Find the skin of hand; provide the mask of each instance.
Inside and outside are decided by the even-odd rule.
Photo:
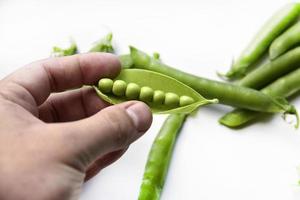
[[[92,88],[80,86],[95,84],[100,78],[117,76],[120,70],[120,62],[116,56],[104,53],[90,53],[58,58],[52,58],[29,64],[10,75],[0,81],[0,200],[71,200],[78,199],[83,182],[92,177],[102,169],[116,160],[125,152],[129,145],[141,136],[150,127],[152,120],[152,115],[147,105],[141,102],[131,101],[122,104],[111,106],[100,100]]]

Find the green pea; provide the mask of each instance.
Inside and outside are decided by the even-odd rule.
[[[100,90],[101,91],[104,93],[111,93],[113,86],[113,80],[112,80],[108,78],[105,78],[101,79],[98,83],[98,87]]]
[[[125,94],[126,89],[127,85],[125,81],[121,80],[116,80],[113,84],[113,86],[112,91],[114,95],[119,96],[124,96]]]
[[[146,102],[151,102],[153,98],[154,92],[152,88],[145,86],[141,88],[141,91],[139,97],[140,100]]]
[[[165,93],[163,91],[159,90],[155,90],[154,92],[153,99],[153,103],[159,105],[159,104],[163,104],[164,102],[165,97]]]
[[[184,106],[189,105],[195,102],[194,99],[188,96],[181,96],[180,99],[179,104],[180,106]]]
[[[169,92],[170,93],[166,93],[165,98],[165,104],[166,106],[175,107],[179,105],[179,96],[177,94]]]
[[[141,88],[140,90],[140,86],[134,83],[129,83],[126,89],[125,96],[129,99],[138,99],[140,92]]]

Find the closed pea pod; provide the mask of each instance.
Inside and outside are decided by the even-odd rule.
[[[199,106],[212,103],[216,103],[218,101],[216,99],[208,100],[201,96],[200,94],[184,84],[172,78],[159,73],[154,72],[146,70],[138,69],[123,69],[119,75],[119,76],[114,79],[113,87],[111,93],[107,93],[103,91],[98,87],[94,87],[98,95],[104,100],[112,104],[121,103],[128,100],[128,93],[135,93],[136,97],[139,97],[134,99],[143,101],[148,104],[151,109],[154,113],[189,113],[193,111],[199,107]],[[190,101],[190,104],[185,104],[182,106],[179,105],[179,96],[188,96],[195,101]],[[136,84],[141,88],[138,95],[135,90],[135,92],[130,91],[128,86],[132,87],[132,83]],[[100,78],[99,83],[103,80]]]
[[[284,53],[289,50],[300,44],[300,22],[298,22],[295,24],[287,30],[277,38],[273,41],[269,49],[270,60],[271,58],[272,60],[276,58]]]
[[[260,89],[265,86],[276,80],[278,78],[300,67],[300,47],[297,47],[287,52],[276,59],[272,61],[270,61],[264,64],[251,72],[246,76],[244,78],[237,82],[238,85],[251,88]]]
[[[256,90],[239,86],[234,84],[215,81],[207,79],[183,72],[168,66],[157,60],[152,58],[145,53],[131,46],[131,55],[133,62],[134,68],[146,69],[170,76],[192,88],[207,98],[217,98],[220,102],[224,104],[229,105],[236,107],[245,108],[252,110],[264,112],[277,113],[281,113],[285,112],[288,113],[295,114],[295,110],[294,107],[286,102],[271,97]]]
[[[229,78],[238,78],[244,76],[251,65],[255,63],[266,51],[269,47],[273,40],[292,24],[298,17],[300,13],[300,3],[290,3],[281,9],[272,16],[255,36],[253,40],[249,44],[233,64],[229,72],[227,72],[225,76]]]
[[[289,74],[282,77],[266,87],[261,90],[262,92],[271,96],[278,97],[289,97],[299,91],[300,91],[300,69],[298,69],[294,71],[289,73]],[[220,123],[224,125],[232,128],[241,126],[255,119],[263,114],[263,113],[248,110],[242,109],[236,109],[228,113],[221,118],[219,120]],[[296,127],[298,126],[298,122],[297,121]]]
[[[139,195],[138,200],[159,200],[160,198],[161,192],[163,188],[165,180],[168,170],[173,151],[176,141],[178,135],[185,120],[186,116],[183,114],[173,114],[168,116],[155,139],[152,145],[145,168],[142,182]]]

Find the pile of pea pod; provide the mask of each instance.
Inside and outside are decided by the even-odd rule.
[[[118,55],[123,69],[118,77],[113,80],[106,78],[100,80],[93,86],[99,97],[111,104],[115,104],[134,99],[146,102],[154,113],[170,114],[154,140],[148,157],[138,199],[143,200],[156,200],[160,199],[172,154],[179,132],[189,114],[196,111],[201,106],[217,102],[236,108],[219,119],[220,123],[230,128],[243,127],[260,116],[278,113],[295,115],[297,119],[295,127],[297,128],[299,123],[297,109],[292,105],[286,99],[300,91],[300,21],[298,21],[300,14],[300,3],[290,3],[277,11],[261,28],[241,54],[233,63],[230,70],[226,74],[217,73],[223,80],[217,81],[190,74],[169,66],[162,62],[158,53],[150,55],[130,45],[130,54]],[[112,35],[111,33],[95,43],[89,52],[104,52],[115,53],[112,44]],[[66,56],[78,53],[77,45],[73,42],[68,49],[53,47],[54,56]]]

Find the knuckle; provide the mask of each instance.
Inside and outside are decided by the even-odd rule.
[[[114,108],[112,109],[107,109],[103,115],[105,120],[106,126],[109,127],[109,132],[110,136],[112,139],[113,143],[119,147],[128,145],[130,142],[132,137],[131,135],[135,132],[133,124],[131,120],[124,109],[118,108]]]

